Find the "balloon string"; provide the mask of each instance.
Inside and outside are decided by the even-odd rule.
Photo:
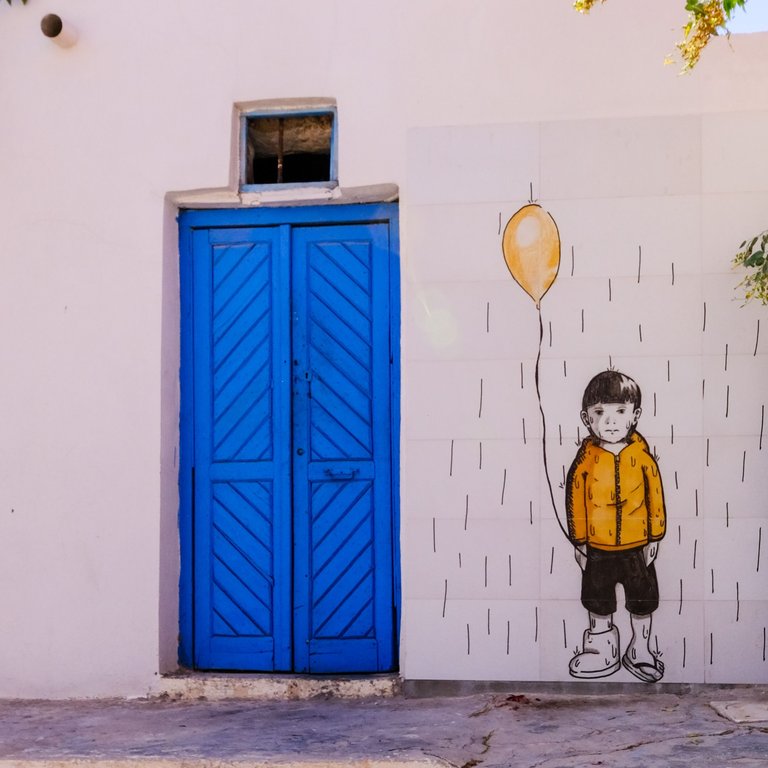
[[[540,306],[538,306],[539,328],[539,339],[538,352],[535,367],[535,384],[541,417],[542,429],[542,445],[544,469],[551,502],[554,513],[559,526],[566,538],[570,538],[567,531],[562,522],[555,499],[547,461],[547,452],[546,437],[547,433],[545,413],[543,408],[540,387],[539,372],[544,331],[542,315]]]

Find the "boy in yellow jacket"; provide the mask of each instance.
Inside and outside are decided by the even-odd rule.
[[[645,440],[635,429],[641,413],[641,393],[636,381],[617,371],[600,372],[589,383],[583,395],[581,417],[590,433],[581,444],[567,477],[566,502],[569,537],[575,548],[575,557],[582,570],[581,600],[589,615],[589,628],[584,632],[583,649],[570,660],[569,671],[576,678],[599,678],[613,674],[622,665],[638,678],[646,682],[656,682],[662,678],[665,667],[650,648],[652,614],[658,606],[659,594],[654,562],[666,528],[664,497],[658,466]],[[617,584],[622,584],[631,621],[632,637],[624,655],[620,657],[619,633],[613,623]]]

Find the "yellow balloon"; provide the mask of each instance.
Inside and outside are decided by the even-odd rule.
[[[553,283],[558,273],[560,261],[560,241],[558,229],[550,214],[539,205],[531,203],[518,210],[509,220],[503,234],[502,245],[505,261],[513,278],[534,301],[538,309],[541,300]]]

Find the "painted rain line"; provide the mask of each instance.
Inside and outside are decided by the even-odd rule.
[[[562,433],[562,425],[558,424],[559,445],[562,446],[563,442]]]
[[[482,469],[483,457],[483,446],[482,441],[479,441],[479,467],[480,471]]]
[[[534,642],[538,643],[539,627],[539,617],[538,606],[535,606],[535,625]]]
[[[479,403],[478,418],[481,418],[482,414],[483,400],[483,379],[481,376],[480,381],[480,388]]]
[[[726,526],[728,529],[730,520],[729,506],[729,502],[726,502],[725,506],[726,512]]]
[[[523,441],[524,445],[527,444],[525,420],[525,419],[523,416],[522,421],[522,429]]]
[[[524,390],[524,365],[522,361],[520,364],[520,388]]]
[[[703,377],[702,379],[701,394],[703,400],[705,397],[705,380]]]
[[[670,382],[671,380],[671,367],[670,360],[667,360],[667,381]]]
[[[725,418],[729,417],[730,392],[730,385],[728,384],[726,388],[726,401],[725,414]]]
[[[766,627],[764,627],[763,630],[763,644],[762,659],[765,663],[766,659]]]
[[[758,540],[757,559],[756,572],[759,572],[760,568],[761,553],[762,537],[762,525],[758,532]]]
[[[468,526],[469,504],[469,494],[466,494],[465,499],[465,510],[464,527],[465,532]]]
[[[707,310],[707,304],[705,300],[703,303],[703,319],[702,332],[706,332]]]
[[[554,557],[555,551],[555,547],[553,546],[552,545],[551,550],[550,567],[549,572],[551,576],[553,573]]]
[[[756,334],[754,350],[753,352],[753,356],[757,355],[759,341],[760,327],[760,319],[757,319],[756,324]]]
[[[567,363],[564,359],[563,361],[563,374],[564,378],[567,378]]]
[[[501,495],[501,505],[503,506],[504,502],[505,490],[506,486],[507,474],[507,469],[505,468],[503,472],[503,479]]]
[[[553,340],[552,323],[550,320],[548,324],[549,342],[549,347],[553,347]]]
[[[499,211],[498,218],[498,229],[497,234],[499,235],[501,234],[502,218],[502,213],[503,212]]]
[[[674,472],[674,477],[675,489],[679,491],[678,473],[677,469]]]
[[[445,618],[446,614],[447,599],[448,591],[448,582],[447,577],[444,581],[444,593],[442,611],[442,618]]]
[[[673,446],[674,442],[674,425],[670,423],[670,437],[671,443]]]
[[[683,640],[683,647],[682,664],[682,668],[685,668],[686,664],[687,645],[686,638],[684,635]]]
[[[458,566],[460,570],[462,567],[462,553],[460,552],[458,552]]]
[[[694,571],[696,568],[697,549],[698,539],[694,539],[692,567]]]
[[[490,302],[486,302],[486,333],[489,333],[490,329]]]
[[[432,537],[433,549],[433,553],[436,553],[436,519],[437,518],[433,517],[432,524]]]
[[[490,622],[491,610],[489,607],[487,610],[487,633],[490,637],[491,631]]]
[[[510,655],[510,645],[511,623],[508,619],[507,624],[506,649],[506,655]]]
[[[739,620],[740,614],[740,586],[738,580],[736,583],[736,622],[740,621]]]
[[[511,588],[512,584],[512,556],[510,553],[508,556],[508,584]]]
[[[452,476],[453,472],[454,449],[454,441],[452,438],[451,442],[450,453],[449,476]]]
[[[656,392],[653,392],[653,416],[655,417],[657,414],[657,396]]]
[[[643,339],[642,332],[642,325],[640,322],[638,325],[639,342],[642,343]]]
[[[681,543],[681,528],[682,528],[680,524],[678,524],[678,544],[680,547]]]
[[[706,443],[706,449],[705,466],[709,468],[710,446],[710,438],[707,438]]]
[[[746,456],[746,450],[743,451],[742,462],[742,467],[741,482],[744,483],[745,479]]]
[[[529,502],[529,519],[530,525],[533,525],[533,521],[532,504],[533,504],[532,500],[530,501]]]
[[[484,558],[484,587],[487,588],[488,586],[488,558],[487,554]]]
[[[638,245],[638,256],[637,279],[637,283],[639,284],[641,280],[642,258],[642,246]]]
[[[675,283],[675,266],[674,262],[671,262],[671,283],[674,287]]]
[[[562,622],[563,628],[563,632],[564,648],[568,648],[566,619],[563,619]]]
[[[612,287],[611,278],[608,278],[608,301],[611,302],[612,300]]]
[[[762,450],[763,435],[764,427],[765,407],[764,403],[761,407],[761,418],[760,427],[759,446],[759,450]]]
[[[683,580],[684,579],[680,578],[679,583],[679,606],[678,615],[682,615],[683,597]]]
[[[575,250],[573,245],[571,248],[571,277],[575,276],[574,275],[575,267]]]
[[[710,653],[709,662],[710,666],[713,665],[714,649],[714,639],[713,634],[714,633],[710,632]]]
[[[467,647],[467,655],[470,655],[471,651],[470,625],[468,622],[466,625]]]
[[[715,580],[714,569],[712,568],[710,569],[711,573],[711,594],[715,594]]]
[[[584,333],[585,329],[584,310],[582,307],[581,312],[581,333]]]

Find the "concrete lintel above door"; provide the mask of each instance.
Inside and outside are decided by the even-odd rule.
[[[320,187],[306,187],[298,189],[280,190],[267,190],[255,193],[241,191],[228,187],[167,192],[166,201],[179,208],[207,209],[224,208],[244,208],[295,205],[310,205],[323,204],[344,205],[370,203],[393,202],[397,201],[399,196],[399,187],[395,184],[381,184],[375,185],[331,189]]]

